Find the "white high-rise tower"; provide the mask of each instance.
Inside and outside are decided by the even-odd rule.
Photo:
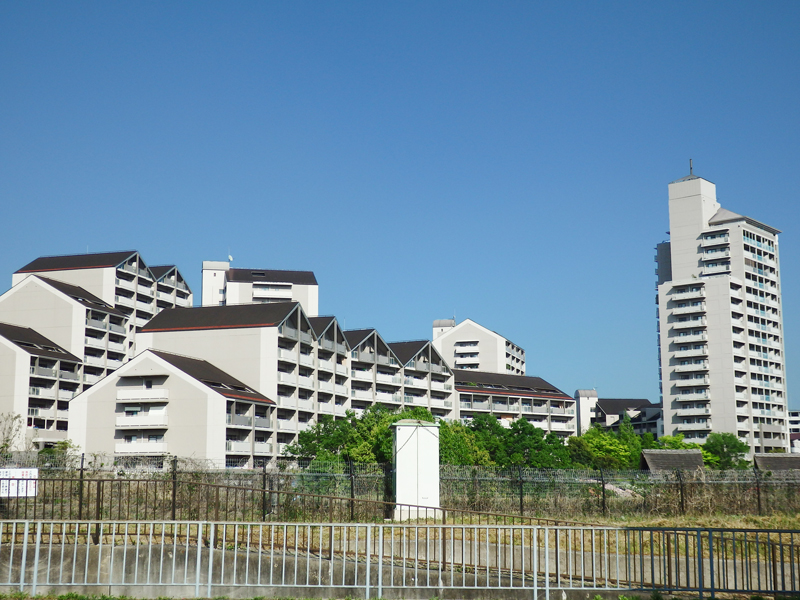
[[[783,331],[777,229],[722,208],[716,199],[715,184],[691,174],[669,184],[670,241],[657,245],[658,306],[660,378],[664,412],[664,428],[667,435],[683,434],[688,441],[703,443],[711,432],[733,432],[756,453],[789,448]]]

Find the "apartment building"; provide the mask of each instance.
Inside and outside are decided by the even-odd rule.
[[[479,414],[492,414],[506,426],[520,418],[525,418],[533,425],[545,431],[554,433],[565,439],[570,436],[577,435],[578,425],[575,400],[541,378],[466,370],[454,369],[455,390],[458,395],[460,418],[463,422],[467,422]]]
[[[455,369],[474,370],[504,374],[525,375],[525,350],[504,337],[469,319],[457,324],[454,318],[433,321],[433,345],[437,352]]]
[[[193,303],[192,293],[182,276],[173,264],[149,268],[137,251],[122,251],[116,252],[39,257],[12,274],[12,289],[30,276],[35,275],[77,286],[121,312],[126,318],[126,361],[135,355],[134,336],[137,327],[141,327],[156,314],[165,308],[178,307],[190,307]]]
[[[782,310],[777,229],[724,208],[717,202],[715,184],[691,174],[669,184],[670,240],[657,246],[656,259],[660,376],[666,435],[683,434],[687,440],[702,443],[712,431],[734,433],[756,453],[789,449]]]
[[[81,390],[81,359],[31,328],[0,322],[0,413],[21,415],[26,426],[23,439],[14,440],[15,450],[27,449],[31,445],[41,448],[67,438],[69,401]]]
[[[293,301],[301,304],[306,315],[313,317],[318,316],[318,285],[314,273],[309,271],[299,271],[231,268],[229,262],[213,261],[204,261],[202,265],[202,306],[215,306],[258,303],[271,303]]]
[[[273,434],[272,414],[276,403],[205,360],[154,350],[146,350],[72,401],[69,437],[86,452],[108,454],[132,462],[143,461],[156,466],[168,455],[176,454],[231,467],[257,466],[271,460],[273,453],[271,438]]]
[[[404,405],[425,406],[437,418],[452,419],[455,413],[453,407],[453,379],[451,369],[428,340],[420,340],[389,343],[389,347],[402,367],[403,373],[402,381],[403,387],[402,392]]]

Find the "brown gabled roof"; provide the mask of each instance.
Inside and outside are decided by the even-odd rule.
[[[685,449],[681,450],[661,449],[653,449],[651,450],[642,450],[640,465],[640,469],[654,471],[679,470],[693,470],[704,467],[701,449]]]
[[[188,308],[172,308],[163,310],[141,328],[141,332],[223,329],[269,327],[278,326],[300,304],[296,302],[281,302],[277,303],[218,306],[212,306]]]
[[[38,275],[33,276],[46,283],[52,287],[91,309],[101,311],[119,316],[126,316],[125,314],[105,302],[92,294],[81,287]]]
[[[369,329],[349,330],[343,332],[343,334],[348,343],[349,347],[354,349],[365,340],[368,336],[377,331],[373,328]]]
[[[80,363],[81,359],[73,355],[54,342],[30,328],[4,323],[0,323],[0,335],[32,355],[59,360],[65,360]]]
[[[257,283],[261,282],[276,283],[286,283],[302,285],[317,285],[317,281],[313,272],[309,271],[273,270],[241,269],[232,269],[227,270],[226,277],[228,281]]]
[[[223,396],[234,399],[242,399],[256,401],[274,405],[276,403],[205,360],[198,359],[157,350],[150,349],[149,351]]]
[[[800,454],[766,453],[768,454],[754,454],[754,461],[756,468],[762,471],[800,470]]]
[[[157,266],[153,266],[149,267],[150,271],[154,276],[156,280],[159,280],[172,270],[177,268],[175,265],[161,265]]]
[[[310,317],[308,319],[315,334],[319,338],[334,321],[336,317],[330,316]]]
[[[136,251],[121,251],[115,252],[39,257],[15,272],[20,273],[96,268],[115,267],[124,262],[133,255],[137,253]]]
[[[459,391],[472,392],[506,393],[516,395],[539,395],[556,398],[573,399],[562,391],[541,378],[518,375],[505,374],[459,369],[453,369],[456,387]]]
[[[426,340],[420,340],[416,341],[395,342],[387,344],[397,357],[402,365],[406,365],[411,360],[427,345],[431,343]]]
[[[653,407],[652,403],[646,399],[621,399],[599,398],[596,405],[604,414],[611,415],[616,415],[629,410],[638,410]]]

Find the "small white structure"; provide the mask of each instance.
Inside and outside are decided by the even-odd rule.
[[[457,324],[453,318],[433,321],[433,339],[432,344],[436,351],[455,369],[465,369],[511,375],[524,375],[526,371],[524,350],[506,338],[469,319]]]
[[[400,504],[438,509],[440,505],[439,478],[439,427],[437,423],[408,419],[403,419],[394,424],[393,448],[395,480],[395,501]],[[397,507],[396,512],[396,519],[424,517],[436,517],[439,511],[410,510]]]

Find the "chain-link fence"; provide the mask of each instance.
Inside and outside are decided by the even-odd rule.
[[[651,516],[728,514],[747,515],[800,512],[800,471],[762,471],[756,470],[632,471],[559,470],[442,465],[440,469],[440,506],[454,509],[501,514],[579,519],[597,515],[616,516],[644,514]],[[156,459],[123,459],[105,455],[63,455],[31,452],[10,454],[0,458],[0,467],[38,468],[40,480],[57,479],[61,481],[91,479],[181,482],[179,488],[191,494],[191,485],[215,485],[276,492],[314,495],[384,502],[391,502],[394,498],[392,465],[343,462],[324,462],[290,459],[282,459],[253,468],[228,468],[210,461],[168,456]],[[148,493],[135,491],[134,497],[146,498]]]
[[[603,514],[608,516],[645,514],[649,516],[733,514],[797,513],[800,509],[800,471],[777,471],[741,470],[719,471],[700,469],[693,471],[601,471],[479,467],[442,465],[440,471],[440,494],[442,505],[462,509],[526,515],[559,515],[574,518]]]

